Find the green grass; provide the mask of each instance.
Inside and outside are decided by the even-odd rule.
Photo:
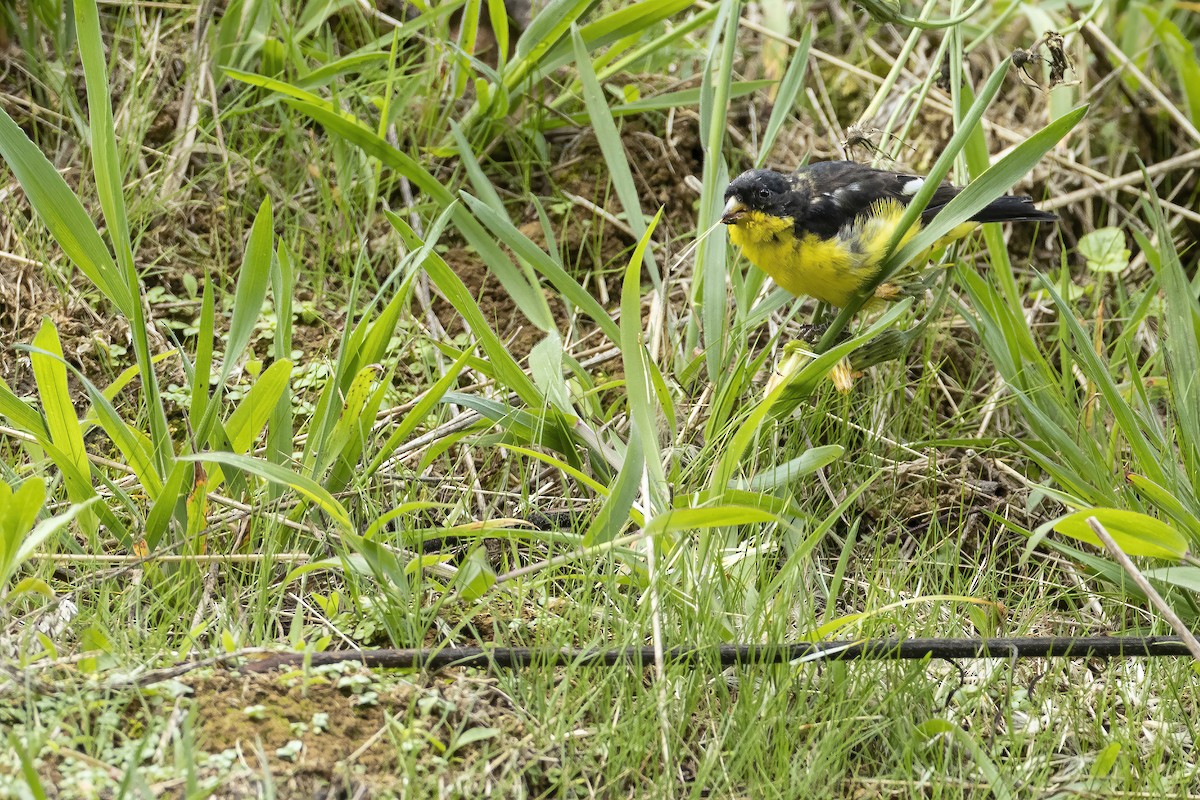
[[[352,2],[241,0],[210,21],[189,9],[75,2],[71,21],[47,3],[0,20],[13,39],[0,134],[7,190],[0,195],[0,322],[0,658],[0,720],[12,747],[0,760],[0,795],[305,797],[330,784],[367,796],[1184,796],[1200,793],[1192,767],[1195,667],[1181,661],[818,663],[727,668],[708,663],[419,674],[341,666],[251,677],[229,667],[263,652],[472,645],[539,647],[697,646],[829,638],[1172,633],[1082,522],[1097,516],[1187,624],[1196,624],[1200,527],[1200,335],[1191,172],[1155,166],[1198,150],[1193,16],[1168,4],[1095,2],[1076,20],[1058,6],[926,4],[886,23],[855,6],[790,17],[782,7],[647,1],[623,7],[557,0],[527,26],[501,24],[503,3],[470,1],[414,11],[397,30]],[[725,182],[745,167],[835,157],[855,124],[878,146],[877,159],[971,184],[939,221],[949,226],[1012,186],[1051,199],[1075,193],[1057,228],[989,230],[947,252],[927,298],[866,316],[847,309],[814,353],[792,346],[816,309],[783,296],[731,251],[717,222]],[[1057,28],[1073,65],[1056,89],[1039,61],[1021,78],[1005,56]],[[840,359],[874,364],[843,393],[827,377]],[[471,51],[489,21],[504,54]],[[1094,186],[1133,173],[1125,193]]]

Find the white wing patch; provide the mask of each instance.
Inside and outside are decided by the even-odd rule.
[[[913,196],[919,191],[925,182],[925,178],[913,178],[904,184],[901,190],[902,194],[909,196]]]
[[[845,208],[852,197],[861,191],[861,184],[856,182],[847,186],[839,188],[832,193],[824,193],[823,196],[828,198],[841,208]]]

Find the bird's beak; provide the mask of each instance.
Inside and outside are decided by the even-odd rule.
[[[721,222],[727,225],[737,224],[748,208],[740,199],[735,196],[730,198],[724,208]]]

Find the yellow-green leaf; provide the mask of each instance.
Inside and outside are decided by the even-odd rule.
[[[1136,511],[1108,508],[1097,508],[1078,511],[1063,518],[1053,525],[1055,531],[1071,538],[1102,548],[1104,547],[1086,521],[1091,517],[1095,517],[1123,551],[1129,555],[1178,560],[1186,554],[1188,549],[1186,538],[1176,529],[1157,519]]]

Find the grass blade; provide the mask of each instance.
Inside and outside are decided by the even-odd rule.
[[[641,266],[652,235],[663,214],[660,210],[644,233],[629,262],[624,277],[621,300],[620,340],[631,423],[630,438],[640,440],[649,476],[649,496],[644,500],[651,505],[643,511],[649,515],[656,509],[666,507],[669,495],[658,446],[660,431],[658,412],[661,406],[653,389],[654,383],[661,383],[661,377],[645,346],[641,312],[642,297],[641,286]]]
[[[582,84],[584,100],[596,139],[608,168],[610,180],[625,213],[626,222],[639,240],[645,237],[646,225],[637,188],[629,165],[628,156],[612,116],[602,88],[594,72],[578,28],[572,27],[571,35],[578,74]],[[661,280],[652,254],[648,248],[642,248],[644,265],[656,290],[661,288]]]
[[[73,405],[67,381],[67,373],[60,341],[54,323],[47,318],[42,323],[30,349],[30,359],[50,440],[59,453],[58,466],[62,469],[68,495],[72,502],[83,502],[96,493],[89,479],[90,466],[78,418]]]
[[[430,252],[423,265],[426,271],[459,313],[475,336],[496,372],[498,380],[508,389],[515,392],[529,406],[536,408],[542,406],[543,398],[531,379],[525,374],[499,338],[491,328],[471,293],[458,276],[437,253]],[[389,221],[414,249],[421,246],[420,240],[405,221],[390,212],[385,212]]]
[[[320,484],[283,466],[250,456],[224,452],[207,452],[180,456],[180,460],[192,462],[209,462],[245,472],[287,487],[311,501],[334,521],[344,533],[354,534],[355,530],[345,507]]]
[[[967,186],[908,243],[889,259],[889,263],[898,267],[910,262],[961,223],[969,219],[1005,192],[1025,175],[1060,141],[1071,132],[1087,113],[1087,107],[1083,106],[1052,122],[1023,142]],[[885,268],[885,273],[890,274],[892,270]]]
[[[723,4],[721,13],[726,15],[722,38],[716,41],[707,61],[702,84],[700,133],[704,155],[701,196],[698,217],[697,231],[709,231],[718,220],[723,188],[728,180],[728,169],[721,154],[737,39],[737,33],[741,4],[739,0]],[[728,324],[726,310],[727,236],[724,226],[719,226],[700,241],[695,252],[695,273],[700,277],[693,285],[693,303],[700,306],[706,363],[710,380],[716,382],[723,370]]]
[[[252,225],[241,267],[239,271],[227,344],[219,377],[219,385],[225,384],[249,342],[262,312],[271,273],[273,253],[272,249],[274,220],[269,198],[264,198]]]
[[[0,154],[20,184],[31,206],[70,261],[128,318],[132,318],[133,301],[129,289],[99,233],[79,199],[71,190],[60,174],[4,110],[0,107]]]
[[[755,163],[755,167],[762,167],[770,156],[775,141],[794,107],[807,73],[809,52],[815,28],[811,23],[804,31],[779,87],[763,137]]]
[[[546,278],[571,303],[592,318],[614,342],[619,340],[619,329],[602,305],[566,271],[556,258],[541,248],[517,228],[509,219],[478,199],[463,193],[464,202],[486,227],[517,255],[531,265],[533,269]]]

